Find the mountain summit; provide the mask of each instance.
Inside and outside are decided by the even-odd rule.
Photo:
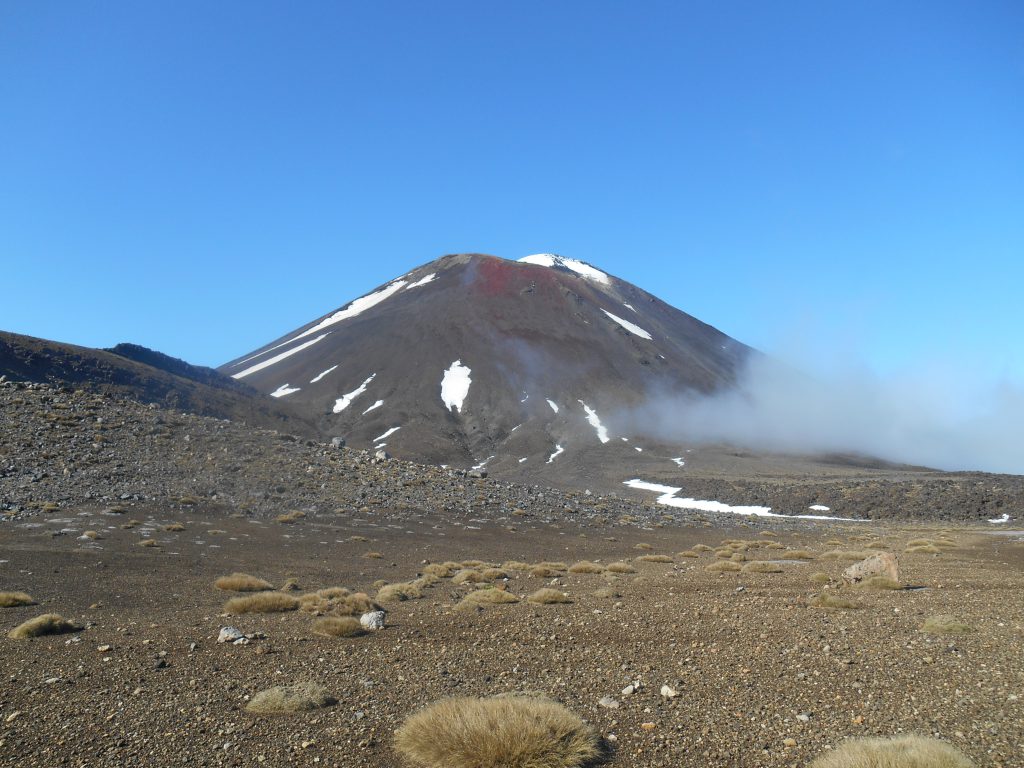
[[[550,254],[533,255],[514,261],[478,253],[445,256],[395,279],[292,332],[219,368],[221,372],[282,400],[318,426],[324,436],[342,435],[354,447],[382,447],[401,458],[466,467],[485,465],[515,475],[541,476],[566,463],[616,462],[625,454],[638,458],[643,449],[615,427],[615,413],[640,405],[649,392],[712,392],[733,384],[751,349],[650,294],[583,261]]]

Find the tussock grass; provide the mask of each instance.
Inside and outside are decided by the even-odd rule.
[[[595,590],[593,594],[595,597],[603,599],[616,599],[621,596],[619,592],[614,589],[607,587]]]
[[[580,561],[568,567],[568,573],[579,574],[599,574],[607,570],[605,566],[589,561]]]
[[[317,634],[332,637],[352,637],[365,634],[365,630],[361,627],[360,621],[352,616],[331,616],[316,619],[312,625],[312,631]]]
[[[224,606],[224,612],[232,614],[257,613],[272,613],[285,612],[297,610],[300,606],[299,600],[293,596],[278,592],[260,592],[247,596],[234,598],[226,602]]]
[[[785,549],[785,545],[780,542],[776,541],[770,541],[764,543],[763,547],[767,549],[777,550],[781,549]]]
[[[100,538],[98,532],[94,530],[87,530],[83,532],[83,536],[91,540],[95,540]]]
[[[634,545],[634,549],[641,550],[652,550],[653,546],[648,543],[639,543]]]
[[[578,717],[561,705],[545,698],[522,696],[505,696],[487,699],[457,698],[443,700],[429,706],[409,717],[395,733],[395,748],[407,761],[418,768],[579,768],[599,756],[598,738],[594,731]]]
[[[790,560],[806,560],[808,561],[816,559],[817,555],[809,550],[796,549],[798,550],[790,550],[782,552],[777,555],[777,559]]]
[[[884,550],[889,549],[889,544],[885,541],[880,540],[876,541],[872,541],[865,544],[864,547],[868,549],[880,550]]]
[[[280,588],[281,591],[287,592],[292,591],[296,591],[300,590],[300,586],[297,579],[293,578],[288,578]]]
[[[376,596],[376,600],[383,604],[421,598],[423,593],[414,585],[410,583],[396,583],[384,586],[378,592]]]
[[[379,552],[374,551],[370,551],[363,554],[362,557],[365,559],[382,559],[384,555]]]
[[[183,524],[179,523],[171,523],[163,526],[163,530],[167,532],[180,532],[186,530],[186,528]]]
[[[908,554],[941,554],[942,550],[934,544],[930,543],[928,544],[909,546],[904,551]]]
[[[318,615],[329,614],[337,616],[347,616],[360,615],[367,612],[376,610],[380,607],[365,593],[350,593],[345,588],[333,587],[304,595],[298,598],[299,606],[302,611]]]
[[[931,634],[967,634],[975,631],[974,627],[962,622],[950,615],[941,614],[939,615],[934,615],[926,619],[922,625],[920,631]]]
[[[13,639],[28,639],[48,635],[54,635],[80,631],[84,628],[73,623],[56,614],[51,613],[34,618],[24,622],[10,631],[7,635]]]
[[[553,578],[561,575],[561,571],[542,565],[537,565],[532,568],[529,573],[530,577],[545,578]]]
[[[713,551],[713,548],[707,545],[703,544],[696,544],[691,547],[692,551],[701,552],[708,552]]]
[[[820,593],[809,602],[811,606],[827,609],[837,609],[844,610],[861,608],[860,604],[854,601],[841,597],[824,593]]]
[[[159,543],[154,539],[144,539],[137,544],[142,547],[153,548],[157,548]]]
[[[933,738],[914,735],[904,735],[887,738],[854,738],[844,741],[835,749],[820,756],[811,764],[810,768],[974,768],[974,763],[960,752],[948,744]]]
[[[424,574],[410,583],[418,589],[430,587],[440,582],[442,579],[432,574]]]
[[[536,564],[538,567],[542,567],[560,571],[567,571],[568,566],[565,562],[557,561],[544,561]]]
[[[759,535],[764,537],[777,538],[778,534],[774,532],[770,531],[760,531]]]
[[[246,710],[254,714],[265,715],[282,715],[315,710],[335,704],[337,700],[330,696],[325,688],[312,682],[305,682],[289,686],[277,686],[257,693],[246,706]]]
[[[463,560],[460,564],[462,568],[479,568],[483,566],[487,565],[484,561],[473,559],[468,560]]]
[[[480,583],[484,581],[484,577],[479,571],[469,568],[464,568],[455,573],[452,579],[453,583],[459,584],[463,584],[467,583],[472,584]]]
[[[636,569],[630,564],[623,562],[613,562],[607,566],[607,571],[612,573],[623,574],[635,573]]]
[[[885,576],[874,576],[858,583],[856,587],[862,589],[878,590],[882,591],[889,590],[899,590],[904,589],[900,582]]]
[[[832,580],[829,574],[824,572],[818,572],[812,573],[809,577],[810,581],[816,584],[827,584]]]
[[[519,602],[519,598],[515,595],[503,590],[492,588],[476,589],[467,595],[456,606],[457,609],[477,608],[486,605],[495,605],[513,603]]]
[[[140,521],[132,519],[119,526],[121,529],[126,530],[132,529],[140,525]]]
[[[721,559],[730,559],[735,552],[730,548],[726,547],[727,548],[720,548],[713,551],[714,557]]]
[[[484,569],[481,574],[484,580],[492,582],[498,580],[510,578],[508,573],[505,570],[495,567]]]
[[[738,572],[742,571],[742,567],[739,563],[728,560],[720,560],[705,566],[705,570],[713,573],[728,572]]]
[[[457,564],[441,563],[431,563],[424,566],[423,573],[435,576],[442,579],[451,577],[457,568]],[[452,568],[454,564],[455,569]]]
[[[29,595],[23,592],[0,592],[0,606],[1,608],[35,605],[36,601]]]
[[[265,591],[273,589],[273,585],[262,579],[243,573],[236,572],[228,576],[220,577],[214,582],[214,586],[218,589],[226,591],[245,592],[256,592]]]
[[[502,564],[502,568],[510,571],[527,572],[533,567],[529,564],[521,561],[508,560]]]
[[[687,558],[697,558],[700,556],[699,553],[691,550],[687,550],[676,553],[676,557]]]
[[[535,604],[545,604],[568,603],[572,602],[567,594],[556,589],[548,588],[541,588],[530,594],[527,598],[528,602]]]
[[[299,510],[294,510],[280,515],[275,518],[276,522],[283,524],[293,524],[306,517],[306,513]]]
[[[783,572],[783,567],[777,564],[764,561],[751,561],[742,566],[742,573],[779,573]]]
[[[875,552],[867,551],[845,550],[831,550],[821,554],[819,559],[826,560],[859,561],[872,556]]]
[[[673,559],[666,555],[642,555],[635,559],[642,562],[657,563],[672,563]]]

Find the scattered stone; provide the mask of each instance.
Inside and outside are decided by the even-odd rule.
[[[360,625],[367,630],[379,630],[385,627],[385,611],[373,611],[360,615]]]
[[[244,633],[232,626],[222,627],[217,639],[217,643],[234,643],[241,639],[245,639]]]
[[[333,448],[340,449],[345,447],[346,443],[345,439],[339,436],[336,436],[331,439],[330,444]]]
[[[853,584],[875,577],[885,577],[899,583],[900,579],[899,564],[897,556],[889,552],[880,552],[850,566],[843,571],[842,577],[845,582]]]
[[[610,709],[617,709],[620,707],[620,703],[616,700],[610,696],[606,696],[601,698],[597,703],[602,707]]]
[[[666,684],[660,688],[660,693],[663,698],[670,699],[674,699],[679,695],[677,690]]]

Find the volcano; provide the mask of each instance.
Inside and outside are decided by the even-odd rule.
[[[571,465],[576,475],[593,466],[639,460],[645,448],[616,423],[616,414],[640,405],[651,391],[710,393],[732,385],[752,349],[641,289],[582,261],[544,253],[514,261],[482,254],[449,255],[418,268],[219,368],[221,372],[284,401],[327,436],[342,436],[351,447],[384,449],[400,458],[467,468],[498,470],[521,478],[551,475]]]

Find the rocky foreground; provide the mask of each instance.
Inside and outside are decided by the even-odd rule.
[[[423,467],[233,424],[48,387],[0,386],[0,448],[0,591],[25,592],[36,604],[0,608],[0,764],[13,766],[322,765],[397,766],[393,731],[421,706],[448,696],[535,691],[560,701],[595,727],[610,766],[803,766],[847,736],[911,732],[938,736],[985,766],[1015,766],[1024,752],[1024,548],[1020,534],[992,535],[997,526],[900,521],[825,522],[704,516],[617,497],[507,484],[448,469]],[[385,628],[346,638],[319,635],[315,620],[339,613],[339,605],[316,593],[331,586],[362,594],[386,611]],[[264,689],[313,681],[327,689],[336,704],[290,715],[262,716],[245,708]],[[280,613],[240,613],[225,606],[237,593],[214,588],[214,580],[237,571],[266,580]],[[841,581],[845,567],[876,551],[898,557],[901,588],[854,588]],[[7,630],[44,613],[59,614],[82,630],[27,640],[8,638]],[[217,642],[229,625],[248,637],[246,643]],[[560,602],[529,602],[539,588],[558,592]],[[501,603],[476,600],[481,589],[505,592]]]

